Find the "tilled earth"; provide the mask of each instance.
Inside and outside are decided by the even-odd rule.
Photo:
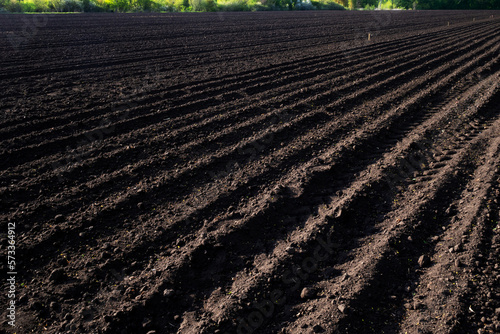
[[[7,224],[15,226],[16,328],[7,324],[7,290],[2,291],[2,333],[472,333],[500,333],[499,205],[500,191],[500,13],[483,11],[322,12],[48,15],[0,15],[0,171],[2,278],[7,275]]]

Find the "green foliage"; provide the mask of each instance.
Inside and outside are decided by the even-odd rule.
[[[500,0],[418,0],[416,4],[417,9],[474,9],[500,9]]]
[[[16,0],[7,0],[4,6],[5,9],[9,12],[22,12],[23,9],[21,3]]]
[[[251,9],[249,8],[246,0],[219,0],[217,3],[217,7],[219,11],[247,11]]]
[[[21,2],[22,12],[37,12],[35,4],[31,2],[23,2],[25,1]]]
[[[380,9],[408,9],[412,8],[413,1],[403,0],[381,0],[378,5],[379,10]],[[408,7],[405,6],[408,4]]]
[[[152,0],[132,0],[131,3],[131,8],[135,11],[150,11],[152,7]]]
[[[376,9],[378,6],[379,1],[377,0],[360,0],[359,2],[358,0],[359,6],[360,8],[371,9]]]
[[[83,2],[79,0],[51,0],[46,3],[46,8],[41,9],[35,11],[40,11],[40,12],[44,11],[61,12],[79,12],[83,11]],[[24,0],[25,3],[29,1],[36,1],[34,0]]]
[[[342,5],[338,3],[331,0],[321,0],[315,1],[317,0],[311,0],[312,5],[317,9],[328,10],[345,10],[345,7]]]
[[[316,9],[339,10],[360,8],[371,9],[415,9],[500,9],[500,0],[0,0],[0,11],[15,12],[89,12],[112,11],[122,12],[151,11],[157,12],[162,11],[244,11],[267,10],[299,10]]]
[[[174,0],[173,6],[179,11],[186,11],[186,9],[190,6],[189,4],[189,0]]]

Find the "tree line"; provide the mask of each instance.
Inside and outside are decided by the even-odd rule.
[[[245,11],[268,10],[302,10],[325,9],[329,10],[360,9],[491,9],[500,9],[500,0],[0,0],[0,12],[128,12],[151,11],[155,12],[214,11]]]

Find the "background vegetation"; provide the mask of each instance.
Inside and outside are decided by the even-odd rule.
[[[157,12],[166,11],[243,11],[266,10],[297,10],[320,9],[340,10],[349,9],[500,9],[500,0],[0,0],[0,12],[126,12],[153,11]]]

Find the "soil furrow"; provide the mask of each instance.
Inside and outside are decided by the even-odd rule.
[[[236,239],[237,240],[239,238],[235,237],[237,238],[232,238],[233,240]]]
[[[165,97],[175,97],[176,101],[184,95],[186,95],[186,91],[201,91],[203,95],[207,96],[219,92],[226,91],[248,86],[250,82],[260,83],[264,78],[275,79],[276,75],[285,76],[289,73],[293,74],[298,68],[296,63],[285,63],[282,65],[273,67],[269,69],[265,69],[261,72],[244,72],[240,73],[236,76],[226,77],[219,79],[211,80],[207,83],[191,85],[183,85],[180,87],[169,87],[167,91],[158,90],[150,92],[154,94],[169,92]],[[374,53],[380,57],[385,55],[379,51],[386,49],[390,52],[390,47],[397,43],[398,47],[415,47],[433,42],[433,39],[428,40],[428,36],[418,36],[404,41],[382,43],[369,48],[370,51],[364,51],[369,55],[357,54],[355,61],[360,62],[367,61],[374,57]],[[305,74],[309,76],[309,70],[312,74],[316,73],[327,72],[327,69],[318,70],[318,66],[327,65],[338,58],[339,53],[335,53],[331,55],[318,57],[317,56],[302,62],[300,66],[301,76]],[[81,119],[75,117],[79,114],[79,110],[71,110],[71,112],[65,111],[62,115],[56,115],[50,118],[42,120],[38,125],[35,119],[33,124],[28,125],[31,131],[40,130],[50,124],[50,127],[54,127],[54,122],[63,124]],[[26,124],[27,120],[23,118],[21,127],[17,127],[8,132],[4,132],[9,128],[3,125],[0,139],[8,138],[12,133],[21,131]],[[459,35],[465,32],[471,33],[467,27],[447,32],[448,37]],[[88,117],[90,113],[86,110],[83,117]],[[351,66],[351,62],[345,62],[343,66]],[[131,97],[138,104],[143,102]],[[355,57],[349,55],[346,59],[351,58]],[[286,80],[289,81],[291,78],[287,76]],[[442,40],[443,36],[439,36],[439,40]],[[192,94],[188,98],[193,99]],[[59,131],[61,129],[57,127],[55,129]]]
[[[121,203],[115,204],[111,202],[111,207],[113,211],[119,212],[125,208],[129,207],[134,204],[130,203],[130,200],[134,200],[135,204],[140,200],[138,199],[144,196],[141,194],[136,194],[134,189],[132,189],[127,193],[132,194],[131,197],[125,197],[126,201],[121,200]],[[95,216],[90,220],[96,222],[100,220],[99,216],[107,216],[111,214],[105,207],[103,210],[96,210],[96,207],[93,206],[89,208],[90,217]],[[53,231],[49,234],[50,238],[46,240],[50,241],[53,238],[59,237],[59,236],[62,231]],[[150,182],[154,186],[153,192],[158,192],[158,190],[154,190],[156,188],[158,188],[158,184],[155,182]],[[44,242],[39,244],[40,247],[46,247],[46,243]],[[151,202],[151,207],[155,207],[158,205]],[[247,188],[240,186],[236,187],[242,190]],[[97,217],[91,212],[99,212]],[[298,145],[307,145],[307,141]],[[182,182],[176,181],[182,185],[186,181],[180,181]],[[165,189],[167,189],[171,192],[173,188],[169,187]],[[193,203],[194,200],[188,200],[187,203]],[[176,197],[180,195],[178,191],[175,193]],[[106,226],[100,226],[99,229],[102,230]],[[91,224],[88,220],[85,225],[89,225]],[[190,191],[186,191],[185,194],[188,195]],[[143,191],[148,192],[146,187]],[[74,231],[78,231],[73,227],[72,230]],[[69,216],[67,220],[72,220]],[[190,175],[188,170],[187,176]],[[109,205],[106,201],[104,204]],[[61,212],[61,208],[59,208],[59,212]],[[136,213],[140,213],[140,211],[136,211]],[[309,137],[306,134],[305,138]],[[162,182],[165,184],[166,180]],[[167,182],[165,186],[169,184]],[[327,137],[329,136],[324,136]]]
[[[152,161],[148,161],[148,168],[153,169],[155,165],[154,164],[151,166]],[[108,162],[107,164],[106,161],[100,161],[102,164],[106,166],[110,166]],[[138,172],[142,172],[139,168],[135,168],[135,171]],[[162,160],[160,160],[160,164],[161,163],[163,167],[164,165],[164,164]],[[94,188],[95,186],[95,184],[93,183],[91,183]],[[106,183],[104,183],[103,186],[106,186]],[[128,175],[126,172],[124,175]],[[162,159],[161,155],[160,158]],[[31,187],[30,192],[32,189]],[[155,160],[158,161],[158,159]],[[173,164],[173,162],[170,163]],[[72,176],[74,175],[69,175]],[[139,167],[138,165],[137,167]]]
[[[8,160],[10,164],[15,163],[15,161],[10,161],[8,156],[15,156],[33,159],[37,155],[33,155],[34,152],[44,149],[46,150],[50,147],[54,147],[56,153],[61,147],[65,147],[80,142],[92,142],[95,140],[89,140],[98,135],[106,134],[112,131],[119,131],[114,129],[118,124],[108,121],[114,118],[120,120],[120,127],[127,126],[122,123],[127,123],[131,125],[136,125],[139,120],[143,120],[152,119],[145,124],[156,121],[163,121],[165,117],[172,118],[175,114],[174,110],[168,109],[168,116],[165,111],[160,113],[156,112],[149,115],[151,116],[144,116],[134,117],[129,111],[125,111],[126,115],[125,117],[123,111],[117,112],[117,116],[99,120],[100,126],[84,133],[78,136],[73,135],[69,137],[63,138],[53,142],[49,142],[43,146],[40,143],[33,147],[27,147],[17,150],[15,150],[11,153],[6,155],[4,158]],[[196,109],[196,104],[206,105],[208,101],[200,101],[193,104],[189,104],[178,108],[178,113],[182,112],[186,109],[188,110]],[[139,107],[136,112],[147,111],[147,108],[141,107]],[[210,98],[211,104],[218,99]],[[127,128],[122,128],[120,132],[127,131]],[[148,108],[156,108],[154,105]]]
[[[306,279],[310,279],[314,279],[315,276],[323,269],[328,269],[327,271],[331,274],[328,275],[333,275],[338,277],[341,282],[346,281],[345,284],[350,287],[352,287],[352,286],[351,282],[346,282],[351,280],[351,278],[355,280],[359,286],[363,286],[363,284],[357,282],[360,278],[360,276],[352,273],[353,269],[351,268],[357,268],[360,270],[361,270],[367,267],[365,266],[353,265],[356,263],[351,263],[351,261],[347,262],[346,259],[349,255],[348,256],[347,250],[344,250],[346,246],[351,247],[355,247],[356,243],[353,241],[356,239],[356,235],[360,234],[360,231],[367,231],[365,232],[361,232],[361,234],[366,233],[370,233],[369,236],[370,241],[366,243],[369,245],[375,242],[372,240],[374,236],[373,231],[377,231],[379,230],[384,231],[384,234],[386,234],[388,230],[387,228],[381,228],[378,226],[372,226],[373,222],[370,220],[374,219],[378,219],[375,217],[380,217],[381,213],[383,215],[380,211],[381,210],[391,210],[393,209],[390,200],[387,195],[383,196],[382,193],[386,192],[385,187],[381,186],[377,186],[377,184],[373,179],[368,185],[364,184],[364,189],[366,189],[366,193],[360,192],[355,192],[351,191],[352,185],[349,189],[350,194],[356,194],[353,196],[357,196],[361,199],[357,200],[353,199],[351,201],[347,201],[347,203],[351,203],[348,205],[352,206],[355,205],[360,206],[356,209],[355,207],[350,209],[349,208],[344,208],[341,210],[342,214],[339,214],[339,209],[337,209],[333,210],[332,208],[328,208],[323,210],[323,214],[320,214],[321,210],[318,210],[318,213],[319,217],[317,216],[313,216],[311,220],[316,222],[320,225],[324,225],[324,217],[328,217],[330,215],[337,218],[333,219],[326,219],[327,221],[332,220],[335,222],[335,233],[338,237],[335,237],[335,240],[331,242],[337,243],[336,244],[335,248],[336,247],[343,250],[343,252],[338,252],[337,256],[336,256],[338,260],[337,261],[341,260],[341,264],[338,264],[331,269],[330,268],[329,270],[327,265],[323,266],[322,265],[319,269],[317,268],[314,269],[314,272],[309,274],[309,271],[300,273],[300,269],[298,274],[295,270],[293,273],[295,274],[289,273],[287,276],[286,272],[284,275],[286,276],[284,280],[280,282],[277,283],[290,285],[292,283],[292,287],[291,291],[295,293],[295,297],[293,293],[291,297],[290,295],[289,297],[294,300],[298,299],[297,293],[298,295],[298,286],[302,286],[305,284],[306,286],[308,282],[309,284],[311,283]],[[284,255],[281,254],[281,251],[277,251],[276,249],[271,254],[273,254],[266,257],[270,263],[275,263],[272,267],[267,261],[263,261],[263,264],[260,265],[266,268],[274,268],[279,269],[277,268],[282,268],[284,267],[283,263],[278,265],[272,255],[279,254],[283,256],[286,258],[287,255],[292,256],[293,259],[293,253],[292,251],[292,255],[288,254],[285,251]],[[340,292],[335,292],[331,291],[330,290],[328,294],[333,295],[331,294],[335,295],[335,298],[333,297],[330,299],[338,299],[335,302],[334,307],[335,305],[339,305],[342,303],[347,305],[347,301],[342,300],[345,299],[349,299],[346,295],[347,290],[340,290],[340,291],[336,288],[335,290]],[[238,279],[239,282],[243,282],[240,285],[245,286],[244,282],[247,275],[253,276],[258,275],[266,275],[266,277],[276,277],[276,275],[267,271],[257,270],[252,271],[254,272],[248,272]],[[372,266],[374,263],[378,263],[378,258],[377,260],[373,259],[372,261],[368,261],[364,258],[366,254],[374,254],[375,258],[377,258],[377,254],[381,254],[381,252],[377,250],[373,249],[369,249],[371,251],[361,250],[355,254],[360,254],[360,257],[364,257],[363,258],[362,262],[366,264],[366,263],[370,263]],[[350,325],[355,324],[359,322],[361,322],[361,318],[359,317],[359,313],[356,313],[352,316],[356,318],[354,319],[348,319],[351,320],[346,322],[350,324]],[[285,249],[286,247],[290,248],[291,247],[286,245],[293,245],[293,241],[294,242],[292,238],[287,238],[287,242],[283,245],[279,245],[281,246],[276,248],[280,249]],[[388,222],[392,225],[401,225],[404,223],[396,223],[398,222],[398,218],[400,216],[395,217],[392,217],[392,211],[391,213],[391,217]],[[311,256],[311,254],[309,253],[305,255],[298,255],[298,258],[294,259],[292,263],[301,263],[304,258],[307,258],[307,255]],[[370,212],[374,215],[372,219],[366,218],[368,219],[363,219],[363,217],[360,217],[361,220],[355,216],[362,212],[368,214],[368,217],[370,217]],[[237,293],[238,289],[236,283],[238,282],[234,281],[236,282],[232,282],[232,286],[230,287],[226,287],[231,291],[235,291],[232,293]],[[313,249],[313,247],[303,247],[297,246],[301,244],[297,241],[296,240],[295,245],[296,246],[291,246],[294,248]],[[246,298],[243,298],[247,300],[251,300],[253,299],[252,295],[248,296],[248,292],[243,293],[241,291],[242,295]],[[297,285],[293,285],[293,281],[291,281],[287,279],[291,277],[294,278],[299,282],[302,284],[297,283]],[[246,317],[245,321],[241,321],[240,321],[239,325],[244,325],[249,323],[246,321],[250,321],[250,319]],[[391,165],[391,163],[381,162],[383,163],[380,162],[376,165],[383,166]],[[269,292],[273,291],[273,287],[266,286],[264,290]],[[379,195],[380,197],[382,202],[380,204],[376,204],[375,200]],[[371,208],[369,212],[368,210],[367,212],[366,204],[368,203],[372,203],[370,204]],[[307,240],[307,244],[314,244],[314,242],[306,238],[302,240]],[[338,313],[340,311],[331,310],[334,308],[330,305],[330,308],[328,312],[336,312]],[[345,326],[343,328],[341,323],[337,329],[338,330],[345,330]],[[407,142],[406,146],[410,147],[415,142]],[[389,239],[390,238],[383,236],[384,243],[385,241],[386,243]],[[229,300],[224,301],[224,303],[231,303],[231,298],[226,298]],[[228,319],[234,318],[234,314],[233,316],[225,316],[224,318]],[[408,202],[413,205],[415,204],[413,203],[418,203],[420,202],[414,200],[412,203],[412,201]],[[230,305],[225,307],[225,308],[230,309],[235,307],[231,305],[231,304]],[[355,227],[351,225],[355,222],[357,222],[355,223],[360,225],[356,227]],[[347,275],[340,275],[343,271],[347,271]],[[364,177],[368,177],[372,176],[374,171],[370,171],[370,176],[366,176]],[[256,291],[262,291],[262,289],[256,287]],[[268,296],[264,296],[266,297],[261,297],[261,301],[262,299],[266,300],[265,298],[270,297]],[[314,309],[320,309],[325,306],[318,306],[318,307]],[[402,221],[406,224],[405,219],[401,218],[399,218]],[[302,239],[302,234],[304,233],[296,233],[298,236],[299,234]],[[366,301],[368,299],[364,298],[360,298],[360,300],[362,300]],[[266,278],[261,281],[264,285],[264,282],[266,282]],[[376,289],[375,291],[387,291],[383,289],[379,290]],[[376,314],[380,317],[383,313],[381,309],[381,314]],[[334,223],[330,221],[330,222],[327,223],[330,225],[334,224]],[[443,115],[438,114],[438,117],[443,117]],[[344,242],[348,242],[350,244],[345,245]],[[328,301],[328,304],[332,304],[333,302]],[[291,330],[292,332],[298,330],[298,329],[293,330],[292,328]],[[376,192],[376,188],[377,190],[378,188],[380,193]],[[403,211],[406,215],[408,212],[403,210]],[[247,311],[247,315],[251,314],[250,310],[248,313]],[[373,300],[377,300],[375,295]],[[214,319],[216,322],[221,320]],[[338,201],[343,201],[342,199],[338,199]],[[219,307],[221,305],[222,301],[219,303]],[[373,291],[374,290],[366,289],[369,291]],[[367,328],[364,328],[364,329],[366,333]],[[307,230],[307,226],[303,228]],[[293,313],[293,310],[288,311]],[[338,282],[334,283],[340,284],[342,284]],[[282,299],[283,296],[278,297]],[[350,268],[348,269],[342,269],[344,268]],[[368,298],[369,301],[372,298]],[[365,318],[362,319],[366,320],[366,316]],[[339,273],[338,276],[337,275],[336,273]],[[372,213],[371,210],[372,210],[374,211]],[[326,206],[328,207],[328,203]],[[403,216],[404,215],[401,215],[402,218]],[[289,265],[289,269],[291,269],[290,267]],[[278,276],[278,278],[282,278],[280,277]],[[391,282],[390,280],[387,282]],[[363,209],[361,208],[366,207]],[[345,227],[341,227],[344,226],[345,224]],[[364,276],[365,274],[361,275]],[[384,280],[381,281],[385,282]],[[325,216],[323,216],[324,213]],[[368,269],[367,272],[369,272]],[[283,289],[282,292],[284,292]],[[244,300],[243,303],[245,303]],[[390,155],[393,156],[395,155]],[[369,184],[372,183],[371,185]],[[363,210],[365,211],[360,211]],[[259,261],[260,262],[263,260]],[[306,278],[303,277],[308,277]],[[323,288],[325,287],[320,287]],[[304,309],[306,308],[305,306]],[[386,311],[388,310],[383,310]],[[281,322],[276,322],[279,323]],[[355,332],[357,331],[352,331]]]
[[[1,303],[16,302],[16,329],[11,332],[5,308],[0,333],[282,333],[492,333],[498,330],[499,183],[499,16],[494,11],[289,11],[245,13],[165,13],[53,15],[0,15],[0,158],[0,219],[9,223],[9,231],[0,231],[0,247],[6,254],[15,239],[15,265],[4,263],[1,269],[15,271],[16,295],[2,295]]]

